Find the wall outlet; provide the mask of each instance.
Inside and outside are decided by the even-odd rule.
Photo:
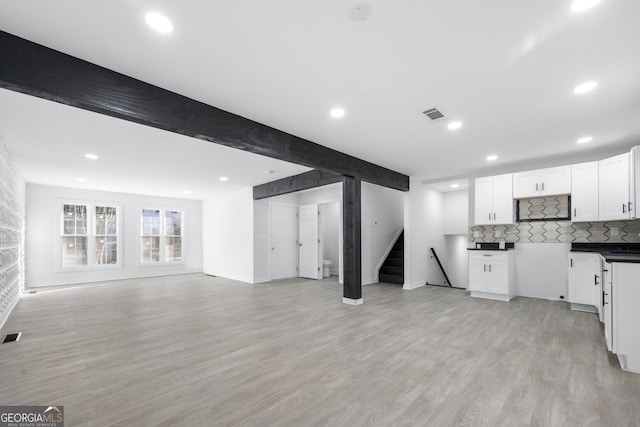
[[[474,238],[478,238],[479,236],[479,232],[478,230],[474,230],[473,235]],[[640,236],[640,233],[639,234]]]
[[[495,235],[495,237],[499,237],[497,238],[501,237],[501,233],[500,230],[496,230]]]
[[[617,236],[619,235],[619,231],[618,227],[612,227],[610,230],[611,236]]]

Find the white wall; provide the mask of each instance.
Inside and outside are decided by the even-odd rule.
[[[567,297],[568,287],[568,254],[571,247],[571,243],[515,243],[516,295],[521,296],[555,300],[559,300],[560,295]]]
[[[468,238],[467,234],[457,234],[455,235],[445,235],[445,240],[446,250],[443,264],[453,287],[468,289]]]
[[[410,191],[404,194],[405,240],[405,289],[412,289],[428,283],[437,284],[444,284],[444,280],[435,260],[431,258],[430,246],[434,248],[438,254],[446,254],[446,247],[444,237],[444,197],[443,193],[422,184],[419,178],[410,176]]]
[[[244,189],[215,198],[203,200],[203,269],[205,273],[250,283],[254,282],[254,207],[251,187]]]
[[[464,234],[465,236],[468,234],[469,218],[469,193],[466,189],[460,191],[448,192],[444,193],[444,234],[452,235],[455,234]]]
[[[27,184],[26,244],[26,286],[35,287],[56,285],[186,273],[202,271],[202,203],[196,200],[177,199],[57,187],[33,184]],[[56,264],[56,254],[60,246],[60,210],[62,201],[95,202],[115,203],[121,206],[120,221],[120,236],[122,243],[121,263],[120,267],[77,271],[61,271]],[[184,231],[183,246],[185,262],[168,265],[138,265],[140,226],[140,213],[142,208],[156,208],[181,210],[184,214]]]
[[[25,262],[24,258],[25,240],[24,231],[25,209],[25,183],[17,171],[10,154],[0,138],[0,329],[19,300],[24,288],[25,276]]]

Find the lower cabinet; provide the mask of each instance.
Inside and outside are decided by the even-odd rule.
[[[596,312],[600,312],[602,293],[602,282],[601,278],[602,274],[601,257],[599,253],[569,252],[569,259],[568,284],[568,300],[571,304],[571,309],[579,311]]]
[[[472,297],[494,299],[504,301],[508,301],[513,298],[515,292],[514,255],[512,250],[501,251],[479,250],[479,251],[469,251],[469,289]]]
[[[612,267],[612,287],[609,291],[612,303],[611,311],[613,351],[618,357],[622,369],[640,374],[640,342],[638,328],[640,324],[640,288],[638,281],[640,274],[640,263],[613,262]]]

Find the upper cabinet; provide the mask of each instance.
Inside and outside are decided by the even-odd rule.
[[[571,199],[572,210],[571,215],[572,222],[580,222],[599,221],[599,216],[598,165],[599,161],[591,162],[573,165],[571,167],[571,180],[572,184]]]
[[[571,194],[571,166],[558,167],[531,171],[517,173],[513,174],[513,199],[526,198],[565,194]]]
[[[599,174],[599,184],[598,188],[599,206],[599,221],[622,220],[632,218],[631,209],[635,207],[631,201],[630,164],[631,157],[630,153],[625,153],[598,162]]]
[[[513,182],[513,174],[507,174],[490,177],[478,178],[475,181],[475,225],[511,224],[514,223],[514,208],[512,188]]]

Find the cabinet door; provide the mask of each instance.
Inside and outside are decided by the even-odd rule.
[[[493,206],[492,177],[485,177],[475,179],[475,225],[482,225],[491,224],[493,221]]]
[[[612,274],[612,265],[606,263],[603,281],[603,311],[604,309],[603,318],[605,339],[608,351],[613,351],[613,339],[612,324],[612,285],[611,280]]]
[[[599,162],[599,221],[626,219],[630,218],[629,210],[630,194],[630,184],[629,186],[630,174],[629,166],[630,160],[630,156],[628,152]]]
[[[549,195],[570,194],[572,182],[571,175],[571,166],[564,166],[562,167],[551,168],[540,171],[540,181],[539,186],[541,195]]]
[[[476,254],[471,254],[469,258],[469,290],[472,291],[487,292],[487,262],[483,258],[483,257]]]
[[[495,259],[491,260],[489,265],[488,284],[487,283],[488,292],[502,294],[509,294],[509,278],[508,263],[506,259]]]
[[[598,267],[599,263],[599,254],[581,254],[569,253],[569,275],[568,298],[569,302],[579,304],[598,306],[599,302],[600,274]]]
[[[527,172],[522,172],[513,174],[513,190],[512,195],[514,199],[522,198],[537,197],[539,190],[539,176],[537,171],[529,171]]]
[[[598,202],[598,162],[589,162],[571,166],[571,171],[572,175],[571,180],[571,199],[572,211],[571,216],[573,222],[578,222],[599,221],[598,211],[599,207]]]
[[[493,214],[492,216],[494,224],[514,224],[513,180],[513,174],[506,174],[493,177]]]

